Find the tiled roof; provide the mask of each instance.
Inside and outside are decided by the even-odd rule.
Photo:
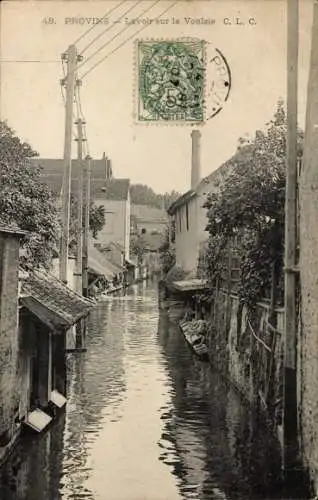
[[[113,200],[120,201],[127,200],[130,186],[130,182],[129,179],[111,179],[106,181],[105,187],[98,190],[94,190],[94,196],[96,199]]]
[[[92,307],[92,303],[70,288],[50,273],[40,270],[35,270],[28,272],[27,278],[22,282],[21,293],[22,297],[21,302],[35,314],[39,311],[46,311],[50,322],[57,328],[64,327],[68,328],[77,322],[83,317],[87,316]],[[41,319],[45,322],[45,319]]]
[[[60,194],[62,187],[64,164],[64,159],[59,159],[33,158],[31,160],[35,166],[41,166],[42,170],[41,174],[44,182],[57,194]],[[104,158],[100,160],[91,160],[91,188],[92,196],[96,190],[101,189],[106,187],[106,182],[109,176],[109,171],[110,167],[108,158]],[[74,159],[72,162],[72,175],[71,190],[74,191],[77,189],[78,170],[78,161]]]
[[[9,224],[5,222],[0,218],[0,232],[8,233],[17,235],[22,236],[26,235],[27,233],[27,232],[22,230],[17,226],[16,226],[13,224]]]

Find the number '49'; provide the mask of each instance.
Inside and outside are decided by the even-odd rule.
[[[55,18],[53,17],[44,17],[42,21],[42,23],[48,25],[55,24],[56,22]]]

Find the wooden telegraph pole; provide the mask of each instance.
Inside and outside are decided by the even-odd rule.
[[[60,279],[65,283],[67,283],[67,271],[68,257],[69,235],[70,203],[71,179],[72,144],[73,109],[76,78],[77,56],[77,51],[75,46],[71,45],[63,56],[63,58],[67,60],[67,74],[64,83],[66,90],[65,119],[64,155],[64,171],[62,193],[62,227],[60,245]]]
[[[77,236],[76,264],[76,275],[77,279],[76,285],[76,289],[78,293],[82,294],[83,283],[82,282],[82,267],[83,245],[83,141],[85,140],[83,137],[83,125],[86,123],[80,118],[76,121],[77,129],[77,153],[78,158],[77,169]]]
[[[83,125],[85,122],[80,118],[76,121],[77,129],[77,154],[78,158],[77,167],[77,215],[76,232],[77,236],[76,255],[76,289],[78,293],[82,295],[83,291],[83,275],[82,271],[83,249],[83,141],[85,140],[83,137]],[[85,321],[83,320],[76,325],[76,344],[75,346],[77,350],[83,350],[85,346]]]
[[[288,0],[287,57],[287,154],[286,177],[285,224],[285,290],[284,294],[285,316],[284,355],[284,378],[283,401],[283,468],[286,472],[295,468],[298,457],[297,448],[297,398],[296,365],[297,319],[296,304],[296,286],[297,282],[296,255],[296,237],[297,231],[296,222],[297,200],[296,196],[297,182],[297,109],[298,73],[298,55],[299,9],[298,0]]]
[[[88,249],[89,227],[90,199],[90,188],[91,166],[91,159],[88,155],[85,160],[84,173],[84,196],[83,211],[84,215],[83,226],[83,253],[82,260],[83,264],[82,268],[83,278],[83,293],[84,297],[88,297]]]

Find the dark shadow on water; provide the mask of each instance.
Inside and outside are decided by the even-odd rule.
[[[201,500],[207,500],[215,498],[240,499],[263,499],[283,498],[281,477],[279,444],[272,436],[263,418],[259,415],[253,414],[230,384],[207,364],[197,360],[188,347],[175,321],[170,321],[168,313],[161,312],[159,321],[158,338],[166,360],[167,368],[172,381],[173,409],[165,420],[165,435],[162,439],[173,443],[175,464],[170,463],[174,473],[179,479],[179,486],[183,498],[190,498],[195,492]]]
[[[38,499],[57,500],[61,498],[59,491],[61,477],[63,453],[63,435],[65,423],[65,413],[62,413],[43,435],[39,436],[32,433],[28,433],[23,436],[7,462],[0,470],[1,500],[13,500]]]

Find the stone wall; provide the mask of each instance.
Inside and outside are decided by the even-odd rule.
[[[276,308],[274,316],[270,319],[270,309],[267,303],[259,303],[253,313],[249,312],[246,307],[240,304],[237,296],[220,291],[211,305],[209,316],[209,348],[211,361],[216,365],[218,369],[228,376],[243,396],[253,405],[261,406],[267,410],[278,426],[281,422],[281,416],[282,366],[281,362],[284,310]],[[276,331],[269,328],[268,323],[276,325]]]
[[[307,98],[306,127],[305,132],[304,151],[299,182],[299,199],[300,219],[299,223],[300,241],[300,255],[301,313],[300,345],[298,378],[300,379],[299,394],[301,404],[300,419],[302,452],[314,483],[316,496],[318,493],[318,357],[318,238],[317,226],[318,204],[318,156],[317,152],[318,136],[317,120],[318,110],[318,3],[313,1],[313,17],[310,67]]]
[[[4,440],[9,439],[14,431],[13,426],[14,418],[19,408],[19,398],[17,370],[18,356],[18,269],[19,241],[13,234],[0,233],[0,262],[1,266],[0,273],[0,440],[2,435]]]

